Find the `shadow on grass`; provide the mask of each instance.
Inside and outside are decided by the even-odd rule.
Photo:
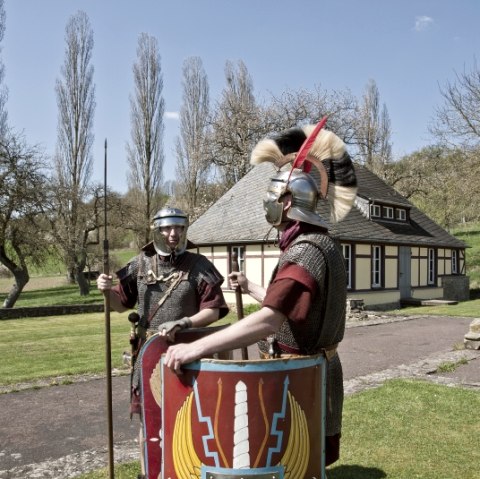
[[[385,472],[377,468],[368,467],[364,467],[359,465],[341,465],[328,470],[327,471],[327,475],[328,479],[379,479],[387,477]]]

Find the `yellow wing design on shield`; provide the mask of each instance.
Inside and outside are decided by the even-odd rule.
[[[176,473],[179,479],[200,479],[201,475],[201,462],[194,448],[191,424],[193,394],[191,393],[186,399],[183,405],[177,413],[173,435],[172,445],[173,453],[173,460]]]
[[[290,433],[286,449],[280,463],[285,469],[284,479],[294,479],[303,478],[307,469],[309,462],[310,446],[310,442],[306,416],[298,403],[289,391],[288,396],[291,414],[291,420]]]
[[[192,415],[193,393],[187,397],[177,414],[172,438],[173,460],[176,473],[179,479],[200,479],[202,463],[194,448],[191,421]],[[308,467],[310,452],[310,441],[307,420],[304,412],[289,391],[288,396],[291,414],[290,432],[286,448],[280,464],[285,469],[284,479],[296,479],[303,478]]]

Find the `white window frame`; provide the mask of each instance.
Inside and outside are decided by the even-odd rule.
[[[458,250],[452,249],[451,254],[451,274],[458,274]]]
[[[387,219],[394,219],[394,208],[389,206],[383,206],[383,217]]]
[[[231,251],[232,259],[235,251],[237,254],[237,259],[240,271],[244,273],[245,253],[245,246],[231,246]]]
[[[433,248],[429,248],[428,251],[428,273],[427,284],[430,285],[435,285],[435,270],[436,272],[435,263],[435,251]]]
[[[342,251],[344,259],[347,277],[347,289],[351,289],[352,287],[352,245],[350,244],[342,244]]]
[[[371,217],[381,217],[381,209],[380,205],[372,204],[370,206],[370,213]]]
[[[396,219],[400,221],[406,221],[406,210],[402,208],[397,208],[396,211]]]
[[[371,284],[372,288],[378,288],[382,286],[382,247],[377,245],[372,245],[371,268]]]

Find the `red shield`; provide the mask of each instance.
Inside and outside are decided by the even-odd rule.
[[[324,478],[325,371],[325,359],[321,356],[298,358],[250,361],[232,361],[204,359],[185,366],[183,376],[177,376],[162,364],[162,402],[163,446],[162,479],[205,478],[290,478],[295,479]]]
[[[144,452],[147,473],[147,477],[151,479],[161,478],[160,473],[162,459],[161,424],[161,409],[162,399],[160,375],[160,359],[163,353],[165,353],[169,345],[163,337],[155,335],[148,340],[143,347],[140,358],[141,364],[142,411],[143,427],[145,437]],[[178,332],[176,335],[176,341],[186,343],[194,341],[203,336],[210,334],[226,327],[227,326],[217,326],[219,327],[198,328],[194,328]],[[229,357],[229,353],[225,353],[224,357]]]

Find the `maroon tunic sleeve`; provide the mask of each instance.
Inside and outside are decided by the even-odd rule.
[[[199,292],[200,294],[200,298],[199,311],[208,308],[215,309],[219,308],[219,319],[220,319],[227,315],[229,311],[229,309],[225,301],[221,288],[220,284],[210,284],[203,282],[202,286]]]
[[[135,307],[137,300],[137,295],[132,293],[131,289],[124,288],[120,282],[119,284],[113,286],[111,290],[113,294],[117,295],[120,300],[122,305],[127,308],[132,309]]]
[[[303,268],[296,264],[289,263],[283,266],[267,289],[266,295],[262,304],[264,306],[273,308],[281,312],[288,318],[293,321],[302,321],[306,319],[313,297],[317,289],[317,284],[313,277]]]

